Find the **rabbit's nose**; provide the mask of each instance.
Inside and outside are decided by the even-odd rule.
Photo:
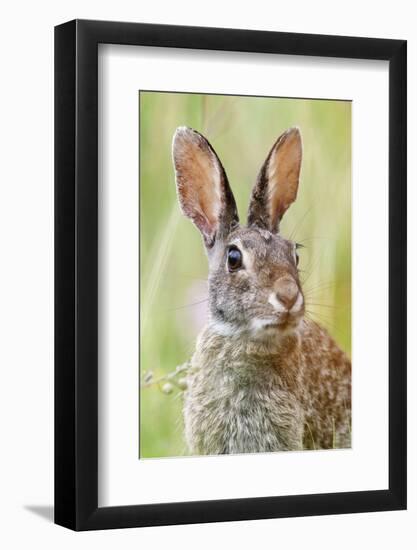
[[[297,299],[299,292],[298,286],[292,278],[286,277],[278,280],[275,286],[276,291],[276,295],[280,303],[281,303],[289,312],[294,305]]]

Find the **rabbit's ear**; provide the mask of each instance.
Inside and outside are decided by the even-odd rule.
[[[248,214],[248,225],[254,225],[274,232],[279,229],[279,222],[288,208],[296,199],[298,187],[302,155],[302,143],[299,128],[291,128],[280,136],[273,146],[266,160],[259,173],[251,196]]]
[[[206,139],[196,131],[186,127],[181,127],[176,130],[173,140],[173,157],[179,201],[184,214],[193,221],[202,234],[207,248],[211,248],[217,239],[226,237],[234,225],[238,224],[238,215],[235,201],[224,170],[214,150]]]

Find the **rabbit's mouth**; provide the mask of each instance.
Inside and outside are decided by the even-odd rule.
[[[288,332],[296,329],[300,321],[302,316],[298,314],[296,315],[289,313],[284,314],[279,315],[281,316],[270,318],[257,318],[253,319],[251,324],[252,328],[255,333],[282,332]]]

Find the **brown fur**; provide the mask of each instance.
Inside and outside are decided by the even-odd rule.
[[[351,366],[349,360],[323,328],[304,318],[304,298],[298,274],[296,245],[276,232],[278,222],[297,194],[301,159],[301,137],[298,129],[288,130],[279,138],[265,161],[254,188],[249,209],[248,226],[239,227],[235,203],[223,168],[216,154],[204,137],[190,129],[182,128],[175,135],[173,150],[179,196],[184,213],[194,222],[203,234],[209,258],[209,295],[210,317],[206,328],[199,337],[191,363],[184,403],[184,414],[186,438],[191,452],[199,454],[236,453],[342,447],[350,446],[351,392]],[[240,252],[242,264],[235,270],[228,265],[230,249]],[[200,224],[200,211],[211,227],[210,239],[206,238],[206,223]],[[196,159],[196,142],[199,148]]]
[[[342,448],[350,446],[350,410],[351,404],[350,361],[323,329],[309,320],[304,320],[297,331],[277,341],[272,339],[262,343],[219,335],[208,327],[199,338],[188,378],[189,389],[185,397],[184,411],[187,441],[191,452],[198,454],[211,454],[290,450]]]

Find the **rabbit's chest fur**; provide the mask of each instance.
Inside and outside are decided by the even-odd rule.
[[[240,341],[230,341],[206,332],[199,340],[188,379],[188,390],[185,397],[184,412],[187,442],[192,452],[198,454],[213,454],[276,451],[274,450],[302,449],[303,427],[303,412],[297,392],[300,369],[282,369],[279,355],[273,350],[266,348],[253,350],[247,343]]]
[[[288,450],[300,450],[304,448],[330,448],[335,445],[341,447],[350,445],[350,362],[323,329],[306,325],[307,329],[302,335],[295,334],[272,346],[251,343],[242,339],[232,339],[220,336],[208,328],[203,332],[198,341],[188,377],[188,388],[185,394],[184,409],[185,433],[190,451],[195,454],[218,454]],[[316,342],[319,335],[321,346]]]

